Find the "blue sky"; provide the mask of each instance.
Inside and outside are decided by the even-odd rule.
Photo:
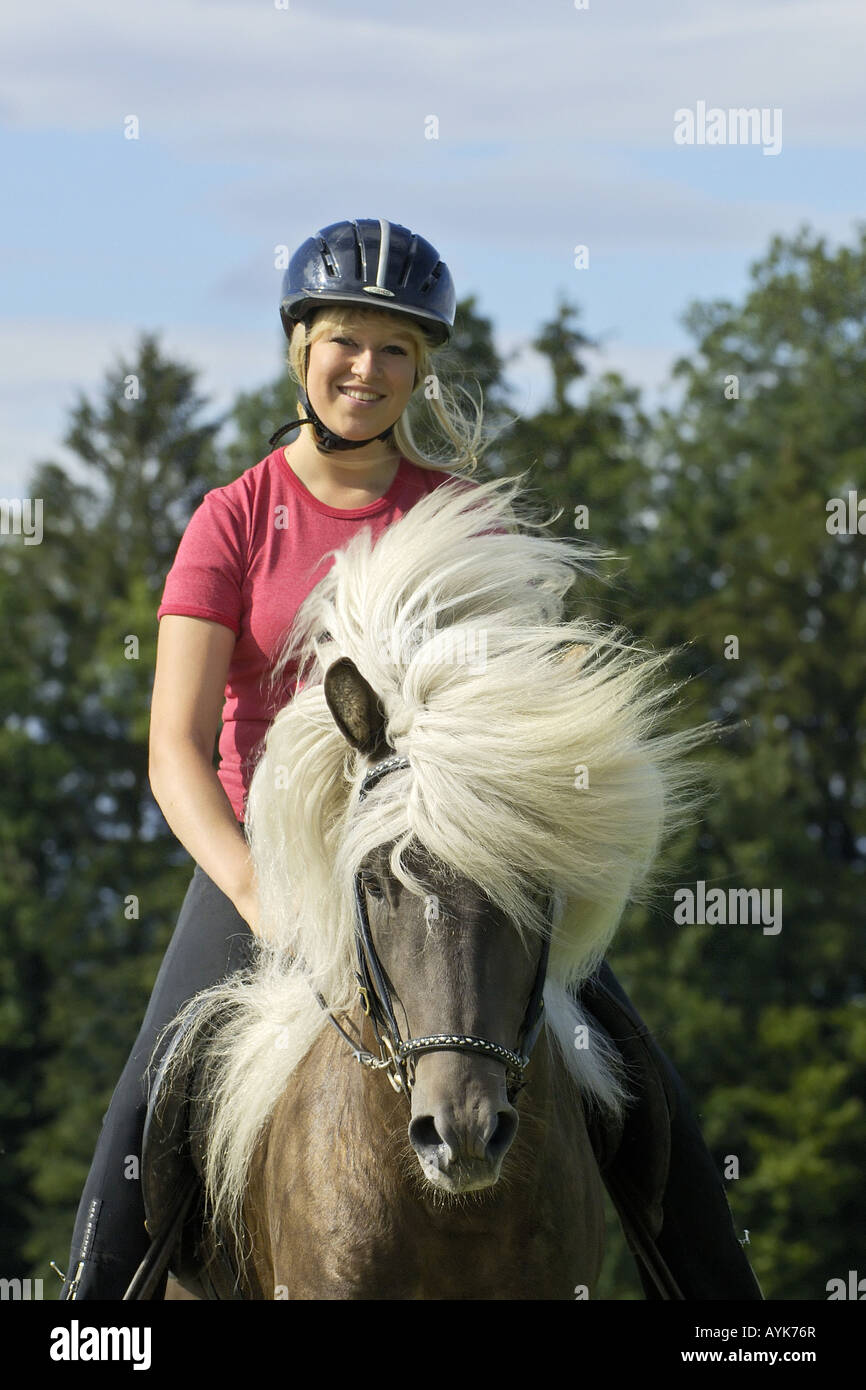
[[[669,364],[690,346],[678,319],[692,298],[740,297],[771,236],[809,225],[835,244],[853,241],[866,193],[866,9],[861,0],[734,0],[722,6],[701,0],[591,0],[583,11],[570,0],[438,0],[435,5],[334,0],[164,0],[126,7],[103,0],[31,4],[13,0],[0,16],[0,147],[4,191],[0,494],[21,497],[36,460],[72,461],[59,442],[78,392],[95,393],[118,352],[130,353],[142,329],[160,332],[164,349],[197,368],[214,412],[227,408],[236,392],[263,384],[282,369],[275,246],[293,247],[322,226],[345,217],[387,217],[427,236],[450,265],[460,295],[475,293],[503,352],[520,351],[511,373],[518,409],[535,410],[550,389],[544,365],[527,345],[563,294],[580,304],[584,332],[604,340],[604,351],[591,357],[593,374],[613,367],[644,389],[649,406],[669,398]],[[782,151],[768,157],[758,145],[675,145],[674,111],[719,106],[781,110]],[[590,269],[574,269],[573,247],[589,245]],[[123,137],[128,115],[139,119],[139,139]],[[431,115],[438,119],[438,139],[424,138]]]

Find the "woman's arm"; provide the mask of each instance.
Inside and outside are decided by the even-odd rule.
[[[151,714],[149,748],[149,779],[153,794],[176,838],[231,901],[254,932],[258,933],[258,899],[249,851],[234,812],[213,765],[213,751],[223,704],[228,670],[236,640],[234,633],[222,624],[201,619],[169,614],[160,620]]]

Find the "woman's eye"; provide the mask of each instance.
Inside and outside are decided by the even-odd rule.
[[[396,354],[407,356],[407,351],[402,346],[395,344],[386,345],[383,350]],[[331,339],[332,342],[354,348],[356,345],[354,341],[344,336],[336,336]]]

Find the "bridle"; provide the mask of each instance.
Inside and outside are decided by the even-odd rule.
[[[414,1080],[416,1057],[426,1052],[452,1050],[488,1056],[505,1065],[508,1100],[512,1101],[524,1084],[524,1074],[542,1025],[544,1014],[543,994],[550,947],[549,932],[544,937],[534,983],[515,1050],[477,1036],[462,1034],[439,1034],[403,1040],[396,1017],[390,991],[372,937],[367,911],[362,874],[359,869],[354,878],[355,920],[356,973],[361,1003],[365,1015],[370,1018],[379,1046],[379,1057],[368,1051],[339,1024],[320,994],[317,998],[332,1024],[349,1044],[357,1061],[368,1068],[385,1070],[391,1085],[409,1099]],[[407,758],[396,754],[368,767],[359,790],[359,802],[388,772],[411,766]],[[548,893],[547,909],[549,917],[552,904]]]

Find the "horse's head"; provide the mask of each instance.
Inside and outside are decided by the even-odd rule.
[[[356,883],[358,971],[364,1003],[385,1054],[393,1057],[391,1076],[410,1101],[409,1138],[426,1179],[444,1192],[459,1193],[488,1187],[498,1180],[503,1159],[517,1133],[518,1117],[513,1102],[540,1023],[548,943],[537,938],[525,943],[480,887],[419,846],[403,853],[401,862],[425,893],[409,892],[391,867],[392,842],[380,845],[362,864]],[[351,660],[345,657],[328,668],[324,686],[329,709],[348,742],[370,756],[370,770],[360,790],[386,776],[396,760],[384,739],[383,713],[374,692]]]
[[[542,942],[527,950],[502,915],[475,885],[435,864],[423,850],[404,855],[404,862],[429,890],[423,898],[408,893],[389,867],[389,846],[384,846],[365,864],[361,876],[369,933],[404,1048],[397,1047],[412,1111],[408,1134],[426,1179],[448,1193],[483,1188],[497,1181],[503,1159],[517,1131],[518,1117],[512,1101],[518,1085],[516,1076],[524,1064],[527,1012],[539,970]],[[381,1020],[382,1036],[388,1039],[387,1018]],[[382,1006],[378,998],[369,1002],[373,1009]]]

